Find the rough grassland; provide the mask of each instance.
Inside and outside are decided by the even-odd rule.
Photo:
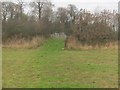
[[[82,88],[91,88],[95,87],[99,88],[110,87],[119,87],[117,86],[118,76],[118,53],[117,49],[107,49],[83,50],[76,51],[72,50],[71,51],[63,50],[62,49],[64,45],[64,44],[63,40],[57,40],[51,39],[44,43],[42,47],[35,49],[17,49],[3,48],[3,87],[7,88],[8,87],[15,87],[19,87],[25,88],[23,87],[38,88],[66,88],[75,88],[73,87]]]

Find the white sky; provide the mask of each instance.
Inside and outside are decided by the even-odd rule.
[[[120,1],[120,0],[49,0],[55,5],[55,9],[57,9],[59,7],[67,7],[68,4],[73,4],[79,9],[84,8],[82,9],[86,9],[93,12],[96,10],[101,11],[99,10],[107,9],[112,10],[110,11],[115,10],[117,11],[118,9],[118,1]],[[32,1],[36,1],[34,0],[22,0],[26,2]],[[16,0],[0,0],[3,1],[18,1]]]
[[[55,7],[67,7],[68,4],[72,4],[76,5],[76,6],[79,10],[81,8],[86,9],[92,11],[106,9],[108,9],[112,11],[113,10],[118,10],[118,1],[120,0],[65,0],[67,1],[63,0],[58,0],[60,1],[56,0],[51,0],[55,5]]]

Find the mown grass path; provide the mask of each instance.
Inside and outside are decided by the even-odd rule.
[[[44,43],[42,47],[35,49],[17,49],[3,48],[3,87],[20,87],[25,88],[23,87],[38,88],[53,88],[51,87],[58,88],[72,88],[76,87],[81,88],[89,88],[98,87],[96,88],[103,87],[118,87],[118,81],[117,83],[118,77],[118,53],[117,49],[110,49],[102,50],[104,49],[86,50],[81,50],[77,51],[71,50],[72,51],[62,50],[63,46],[64,48],[64,44],[63,40],[50,39]]]

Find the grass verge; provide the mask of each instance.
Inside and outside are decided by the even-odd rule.
[[[3,48],[3,87],[8,88],[114,88],[118,87],[118,53],[117,49],[113,49],[113,48],[106,49],[82,50],[77,51],[73,50],[67,51],[69,50],[63,50],[64,44],[63,40],[51,39],[50,39],[44,43],[42,47],[34,49],[23,49],[7,48]]]

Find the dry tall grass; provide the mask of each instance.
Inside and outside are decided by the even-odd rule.
[[[101,46],[97,45],[94,46],[90,45],[84,45],[84,46],[80,44],[79,44],[78,48],[81,49],[99,49],[97,48],[102,49],[110,49],[108,48],[118,49],[118,45],[117,42],[110,42],[112,43],[108,43],[105,45],[99,45]]]
[[[31,40],[23,38],[17,39],[19,38],[13,38],[6,41],[1,44],[3,44],[2,47],[5,48],[36,48],[40,46],[41,44],[42,46],[42,44],[45,39],[46,38],[42,37],[36,36],[37,37],[33,37]]]
[[[118,49],[118,42],[114,42],[108,43],[104,45],[95,45],[95,46],[84,44],[86,45],[82,45],[78,40],[75,39],[77,38],[75,38],[71,36],[71,37],[68,38],[65,43],[65,48],[68,49],[75,49],[76,50],[83,49],[87,50],[85,49],[95,49],[99,48],[104,49],[114,48]]]
[[[103,49],[107,49],[111,48],[118,49],[118,44],[115,42],[111,43],[107,43],[107,44],[103,46],[95,45],[96,46],[89,45],[85,44],[87,45],[83,45],[79,43],[80,44],[73,43],[69,43],[67,47],[67,49],[73,49],[77,50],[81,49],[85,50],[90,49],[95,49],[99,48]]]

